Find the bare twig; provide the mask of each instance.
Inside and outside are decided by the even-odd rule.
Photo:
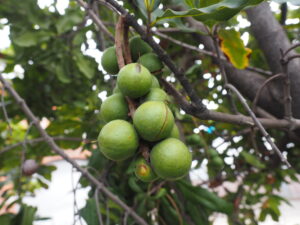
[[[99,224],[100,225],[104,225],[101,212],[100,210],[99,201],[99,191],[96,187],[94,198],[95,196],[96,207],[97,213]]]
[[[296,48],[300,47],[300,43],[297,43],[293,45],[285,51],[283,55],[284,57],[287,56],[288,53]]]
[[[33,144],[46,141],[45,138],[41,137],[39,138],[38,138],[30,140],[25,140],[21,142],[7,146],[0,150],[0,155],[10,150],[23,145],[23,144],[27,145],[28,144],[32,145]],[[51,137],[56,141],[68,141],[81,142],[88,143],[92,142],[91,140],[79,138],[80,137]]]
[[[76,221],[76,216],[79,210],[76,197],[77,188],[79,183],[79,180],[75,186],[74,183],[74,167],[72,167],[71,170],[71,181],[72,187],[73,199],[74,197],[73,202],[73,215],[74,217],[73,221],[73,225],[75,225],[77,220]],[[80,225],[82,225],[82,223],[80,215],[78,215],[79,219],[79,221]]]
[[[158,29],[157,31],[153,31],[152,29],[152,33],[160,37],[170,41],[178,45],[183,47],[200,53],[204,55],[211,56],[209,57],[217,58],[217,54],[213,53],[215,52],[208,51],[204,49],[201,49],[197,47],[175,39],[165,34],[164,34]],[[262,74],[268,75],[269,76],[273,74],[269,71],[264,70],[259,68],[249,66],[244,69]],[[222,56],[219,58],[223,61],[227,62],[228,60],[223,56]]]
[[[4,102],[5,89],[4,85],[2,85],[1,94],[1,105],[3,112],[5,120],[8,126],[10,136],[11,134],[12,136],[12,129],[9,121],[8,114],[7,115],[5,100]]]
[[[214,45],[216,53],[217,53],[217,62],[219,66],[222,77],[225,85],[228,84],[228,80],[224,65],[222,60],[221,59],[221,55],[218,42],[219,41],[218,39],[217,32],[218,28],[219,27],[215,26],[215,29],[212,34],[211,37],[213,40]],[[228,100],[231,106],[231,109],[234,114],[238,114],[238,111],[232,96],[231,91],[228,91],[227,98],[228,96]]]
[[[61,156],[81,173],[85,177],[108,197],[115,202],[132,216],[136,221],[138,223],[142,225],[147,225],[147,222],[142,218],[133,210],[122,201],[119,197],[112,193],[109,189],[105,187],[103,183],[99,181],[91,174],[85,169],[80,166],[76,161],[72,159],[60,148],[57,145],[51,136],[41,127],[40,122],[32,112],[26,103],[19,95],[9,83],[3,78],[0,73],[0,80],[5,87],[15,100],[26,115],[33,123],[41,135],[49,146],[53,151]]]
[[[105,34],[106,34],[111,41],[114,41],[114,37],[106,27],[100,19],[95,13],[89,6],[89,5],[82,0],[77,0],[78,4],[84,8],[88,13],[91,18],[95,23],[100,30]]]
[[[246,101],[246,100],[234,86],[230,84],[228,84],[224,86],[226,87],[233,91],[237,96],[244,107],[252,118],[254,123],[258,127],[262,134],[266,139],[269,144],[270,144],[272,148],[277,154],[281,160],[283,162],[289,167],[291,167],[290,163],[287,160],[281,153],[280,151],[272,140],[270,136],[265,129],[261,123],[256,117],[252,110],[250,108]]]
[[[272,81],[276,79],[284,77],[283,76],[283,74],[279,73],[281,74],[277,74],[271,77],[264,81],[264,82],[260,87],[256,93],[255,97],[252,104],[252,111],[256,112],[254,111],[256,111],[256,106],[259,99],[261,93],[265,86],[271,82]]]

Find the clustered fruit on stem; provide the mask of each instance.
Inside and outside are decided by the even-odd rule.
[[[153,75],[162,70],[163,66],[157,56],[152,51],[151,47],[137,35],[129,40],[129,47],[133,62],[121,67],[119,62],[124,62],[124,59],[118,60],[122,53],[116,53],[116,47],[111,47],[105,50],[101,60],[103,68],[110,74],[117,74],[117,82],[112,95],[107,98],[101,105],[100,113],[103,119],[107,124],[103,127],[99,134],[98,139],[100,150],[108,159],[115,161],[120,161],[133,157],[135,160],[135,175],[141,180],[145,182],[150,182],[160,178],[170,180],[180,179],[187,174],[190,168],[192,159],[191,153],[187,147],[179,138],[179,133],[178,128],[175,123],[173,114],[168,106],[169,98],[165,91],[161,89],[157,78]],[[120,42],[116,41],[118,49],[127,49],[119,46]],[[136,109],[132,109],[133,105]],[[123,43],[126,43],[123,38]]]

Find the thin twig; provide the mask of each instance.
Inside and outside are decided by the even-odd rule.
[[[256,106],[262,91],[266,85],[270,83],[272,81],[276,79],[284,77],[283,76],[283,74],[281,73],[279,74],[277,74],[271,77],[266,80],[265,80],[256,93],[255,97],[252,104],[252,111],[256,112]]]
[[[71,170],[71,181],[72,187],[73,199],[74,197],[73,202],[73,217],[74,217],[73,221],[73,225],[75,225],[77,220],[76,219],[76,214],[78,213],[79,209],[77,202],[76,195],[77,189],[79,182],[79,180],[75,186],[74,185],[74,177],[73,175],[74,171],[74,167],[72,167]],[[82,223],[80,215],[78,215],[79,219],[79,221],[80,225],[82,225]]]
[[[0,73],[0,80],[5,87],[12,96],[23,111],[26,115],[33,123],[36,127],[38,131],[45,140],[46,142],[53,151],[61,156],[81,173],[85,177],[100,190],[108,197],[115,202],[126,211],[135,219],[137,223],[143,225],[147,225],[147,222],[141,217],[133,210],[127,205],[116,195],[112,193],[109,189],[105,187],[103,183],[99,181],[91,174],[85,169],[80,166],[76,161],[72,159],[60,148],[57,145],[51,136],[44,130],[40,124],[40,122],[33,113],[30,109],[26,103],[19,95],[11,85],[3,78]]]
[[[183,47],[200,53],[204,55],[211,56],[209,57],[217,58],[217,56],[214,52],[208,51],[204,49],[201,49],[197,47],[186,43],[175,39],[169,36],[164,34],[158,29],[157,31],[153,31],[152,29],[152,33],[160,37],[170,41],[178,45]],[[269,71],[264,70],[259,68],[249,66],[244,69],[251,71],[266,75],[267,75],[269,76],[273,74]],[[219,58],[223,61],[227,62],[228,60],[223,56],[222,56]]]
[[[99,191],[96,187],[94,198],[95,196],[96,207],[98,219],[100,225],[104,225],[101,212],[100,210],[99,201]]]
[[[82,0],[77,0],[77,1],[79,4],[81,6],[86,10],[91,18],[95,23],[100,30],[105,34],[106,34],[111,41],[114,41],[114,37],[110,32],[105,26],[98,16],[95,13],[89,6],[89,5]]]
[[[219,66],[222,77],[225,85],[228,84],[228,80],[224,65],[222,60],[221,59],[221,55],[218,42],[218,38],[217,33],[218,28],[219,27],[215,26],[215,30],[214,30],[212,35],[211,36],[212,39],[214,44],[215,50],[217,54],[217,62]],[[232,96],[231,91],[228,91],[227,97],[229,102],[231,106],[231,109],[234,114],[238,114],[238,111]]]
[[[270,136],[265,129],[258,119],[257,119],[255,115],[247,103],[246,99],[242,96],[240,92],[232,85],[230,84],[225,85],[225,87],[226,87],[233,91],[237,96],[244,107],[252,118],[254,123],[258,127],[262,134],[266,139],[269,144],[270,144],[272,148],[277,154],[281,160],[283,162],[289,167],[291,167],[290,163],[287,160],[282,154],[278,148],[272,140]]]
[[[283,56],[285,57],[289,52],[298,47],[300,47],[300,43],[297,43],[293,45],[284,52]]]
[[[10,150],[20,146],[24,144],[26,145],[29,144],[31,145],[37,143],[46,141],[45,138],[42,137],[38,138],[29,140],[25,140],[21,142],[7,146],[0,150],[0,155]],[[51,137],[56,141],[68,141],[81,142],[88,143],[92,142],[92,140],[84,139],[77,137]]]
[[[1,105],[3,112],[5,120],[8,126],[10,136],[12,136],[12,127],[11,127],[7,111],[6,110],[6,105],[4,99],[5,92],[5,88],[3,84],[1,87],[2,88],[1,93]]]

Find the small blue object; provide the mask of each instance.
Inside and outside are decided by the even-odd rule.
[[[206,128],[205,131],[210,134],[211,134],[215,131],[215,127],[214,126],[210,126]]]

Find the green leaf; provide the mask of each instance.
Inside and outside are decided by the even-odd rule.
[[[161,0],[136,0],[136,2],[138,6],[138,7],[145,16],[147,16],[147,12],[152,12],[157,9],[157,8],[161,2]]]
[[[66,71],[64,66],[61,64],[56,64],[55,66],[55,70],[57,78],[63,83],[70,83],[71,81],[70,77],[68,76],[67,71]]]
[[[71,11],[65,14],[65,16],[59,18],[58,22],[56,23],[56,27],[58,34],[60,34],[65,33],[65,32],[70,30],[76,25],[83,21],[83,17],[81,12],[77,10],[75,11]]]
[[[85,220],[88,225],[97,225],[99,224],[97,214],[97,210],[96,203],[94,199],[88,199],[86,203],[85,207],[79,210],[79,215]]]
[[[21,47],[29,47],[34,46],[42,42],[47,41],[51,38],[52,34],[50,32],[40,31],[27,31],[17,36],[13,41],[15,44]]]
[[[13,214],[4,214],[0,216],[0,224],[3,225],[10,225],[11,224],[11,220],[13,216]]]
[[[217,21],[225,21],[229,19],[238,13],[244,8],[252,5],[256,5],[263,1],[264,0],[224,0],[215,4],[207,6],[208,7],[198,8],[193,8],[189,10],[183,11],[176,11],[169,9],[166,10],[162,15],[157,17],[155,21],[151,24],[153,25],[158,21],[165,19],[169,19],[179,17],[187,17],[191,16],[200,21],[214,20]]]
[[[77,52],[74,57],[75,57],[75,61],[78,68],[83,74],[86,78],[90,79],[94,77],[96,70],[96,64],[94,60],[87,56],[82,55],[81,53]]]
[[[245,151],[243,151],[240,153],[241,155],[245,160],[245,161],[251,165],[260,169],[264,169],[265,167],[265,165],[260,162],[256,157],[249,153]]]
[[[245,47],[243,42],[240,36],[240,33],[232,29],[233,30],[220,30],[218,35],[221,41],[221,49],[226,56],[227,56],[229,60],[235,67],[239,69],[243,69],[249,65],[249,56],[252,51],[251,50],[251,49]]]
[[[271,0],[280,4],[285,3],[290,3],[297,6],[300,6],[300,1],[298,0]]]

